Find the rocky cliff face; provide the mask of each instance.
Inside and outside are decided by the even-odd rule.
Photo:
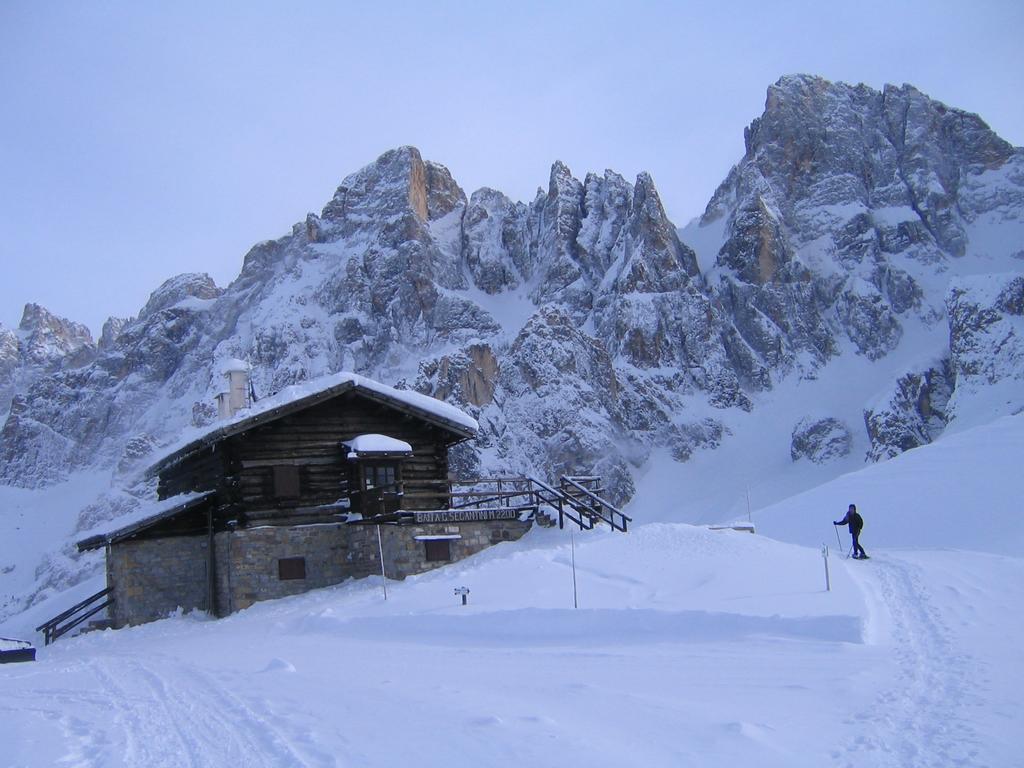
[[[875,91],[801,76],[785,78],[770,88],[764,114],[746,131],[747,153],[715,194],[699,224],[682,233],[701,247],[700,260],[668,218],[648,173],[631,183],[611,170],[577,179],[563,163],[554,163],[547,185],[531,203],[516,203],[491,188],[466,195],[443,166],[422,159],[414,148],[395,149],[344,180],[320,214],[310,214],[285,236],[252,247],[235,282],[221,290],[204,275],[181,275],[160,286],[134,320],[109,320],[98,345],[87,342],[15,397],[0,440],[0,481],[22,485],[51,482],[73,468],[99,463],[124,469],[185,425],[212,420],[213,366],[225,356],[249,360],[258,396],[330,371],[352,370],[451,400],[473,412],[483,427],[476,443],[461,450],[454,463],[465,471],[602,472],[619,501],[631,495],[635,471],[659,448],[682,461],[729,438],[731,420],[757,417],[757,399],[789,378],[814,378],[827,363],[846,354],[868,366],[900,349],[908,333],[945,333],[948,317],[959,330],[943,361],[942,420],[921,416],[920,381],[893,381],[893,396],[866,421],[876,459],[929,438],[955,413],[959,381],[986,375],[982,358],[1007,354],[983,328],[994,328],[970,302],[977,290],[966,283],[946,309],[949,276],[978,270],[979,259],[1019,272],[1024,228],[1024,164],[1021,153],[993,135],[980,119],[934,102],[908,86]],[[824,421],[794,431],[793,456],[828,462],[849,451],[852,426]],[[0,331],[0,374],[24,365],[23,337]],[[977,297],[984,306],[996,301],[1005,320],[1018,305],[1010,298]]]
[[[740,336],[776,382],[790,374],[814,379],[819,368],[849,350],[869,363],[884,358],[899,347],[907,331],[951,334],[954,346],[928,367],[913,362],[864,414],[871,447],[868,458],[878,460],[933,440],[947,422],[946,405],[972,365],[951,367],[950,357],[968,336],[961,328],[977,284],[964,285],[948,297],[951,275],[1024,270],[1024,154],[995,135],[979,117],[938,103],[910,86],[886,86],[882,92],[806,76],[783,77],[769,89],[764,114],[746,129],[746,154],[717,191],[700,220],[684,232],[695,240],[710,244],[704,255],[711,295],[722,304]],[[1002,361],[1010,354],[987,343],[985,354]],[[986,306],[995,299],[983,295],[975,300]]]
[[[15,394],[26,390],[36,381],[60,369],[81,367],[93,359],[96,351],[90,332],[85,326],[54,315],[39,305],[27,304],[24,309],[22,319],[17,329],[12,331],[0,326],[0,413],[6,413]]]
[[[977,116],[946,107],[909,86],[888,86],[881,92],[805,76],[785,77],[769,89],[765,112],[745,131],[746,154],[716,193],[701,220],[701,227],[720,227],[723,234],[710,280],[744,339],[780,374],[795,368],[807,375],[849,346],[868,359],[878,359],[896,348],[909,320],[941,321],[946,280],[935,279],[967,255],[1001,260],[1020,252],[1020,214],[1024,206],[1024,155],[996,136]],[[1010,237],[995,245],[986,236],[992,227],[1002,227]]]
[[[743,387],[757,376],[737,376],[732,361],[750,358],[727,317],[702,290],[694,253],[681,242],[647,173],[631,184],[611,171],[578,181],[561,162],[553,165],[547,192],[528,205],[514,204],[495,190],[480,190],[468,198],[443,166],[424,161],[415,149],[401,147],[345,180],[319,215],[311,214],[279,240],[257,244],[246,256],[239,278],[223,291],[202,275],[182,275],[161,285],[133,321],[109,321],[92,364],[48,376],[15,402],[0,444],[0,475],[6,482],[31,485],[56,479],[69,469],[97,461],[120,462],[124,445],[164,441],[183,425],[211,420],[211,368],[219,357],[244,357],[253,364],[256,393],[270,393],[293,382],[345,368],[390,381],[398,380],[475,410],[498,440],[484,436],[466,461],[486,471],[511,468],[545,475],[607,467],[614,478],[611,493],[622,500],[632,491],[629,466],[642,461],[650,447],[675,435],[687,409],[683,396],[703,396],[719,408],[750,406]]]
[[[160,435],[168,432],[160,426],[159,403],[185,398],[193,389],[182,384],[198,374],[203,348],[209,349],[202,318],[207,314],[220,292],[206,275],[185,275],[170,279],[154,292],[136,320],[127,321],[109,320],[105,326],[101,346],[87,348],[91,362],[73,367],[68,357],[58,370],[37,380],[25,393],[15,396],[0,436],[0,464],[5,482],[29,487],[61,479],[70,470],[94,464],[110,465],[121,457],[126,441],[139,436]],[[180,420],[172,430],[184,425]]]
[[[867,458],[876,462],[930,442],[943,431],[949,420],[947,406],[955,381],[948,363],[943,362],[920,370],[911,370],[897,380],[891,390],[875,405],[865,410],[864,419],[871,445]]]
[[[950,352],[949,365],[956,384],[946,408],[949,418],[973,409],[983,408],[995,415],[1022,410],[1024,395],[1024,274],[1000,273],[965,277],[954,282],[947,299],[950,331]]]

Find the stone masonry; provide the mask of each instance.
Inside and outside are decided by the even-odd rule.
[[[530,527],[530,523],[513,520],[425,524],[381,527],[382,538],[386,567],[386,574],[389,579],[399,579],[447,565],[470,556],[502,541],[515,541],[522,537]],[[416,539],[417,536],[460,536],[449,540],[451,561],[427,561],[425,541]],[[373,546],[373,561],[379,574],[379,560],[376,549],[376,532],[374,526],[352,526],[367,531],[362,537],[369,537]]]
[[[120,542],[109,547],[107,557],[107,585],[113,587],[114,606],[110,609],[114,626],[143,623],[165,617],[180,607],[185,610],[207,610],[207,538],[203,536],[173,537]]]
[[[214,542],[217,613],[223,616],[248,607],[255,602],[298,594],[351,579],[381,574],[377,526],[334,523],[291,527],[261,527],[216,533]],[[142,623],[165,617],[176,610],[207,610],[207,536],[185,536],[122,542],[112,545],[108,557],[108,585],[114,586],[114,626]],[[531,523],[515,519],[450,523],[380,525],[380,531],[387,578],[398,580],[461,560],[499,542],[518,540],[529,530]],[[446,537],[452,558],[448,561],[427,561],[426,541],[415,537]],[[280,560],[301,558],[305,578],[281,579]]]
[[[288,596],[339,583],[352,575],[345,562],[346,524],[330,524],[287,527],[262,527],[219,533],[215,535],[218,614],[224,615],[246,608],[258,601]],[[281,580],[279,573],[279,560],[286,558],[304,558],[305,579]]]

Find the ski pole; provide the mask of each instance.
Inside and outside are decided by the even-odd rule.
[[[838,546],[840,551],[843,551],[844,549],[842,546],[840,536],[838,532],[838,527],[834,525],[835,533],[836,533]]]

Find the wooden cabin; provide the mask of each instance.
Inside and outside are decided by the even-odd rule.
[[[258,602],[385,571],[387,578],[401,578],[461,559],[499,541],[518,539],[532,524],[523,508],[452,510],[448,457],[449,448],[476,435],[476,422],[457,408],[419,393],[397,390],[353,374],[339,374],[284,390],[272,398],[248,406],[238,401],[236,381],[230,384],[239,412],[233,412],[227,392],[220,400],[226,419],[188,438],[157,461],[147,472],[158,479],[158,502],[140,511],[127,525],[80,541],[79,550],[105,549],[112,625],[120,626],[158,619],[176,610],[202,609],[220,617]]]

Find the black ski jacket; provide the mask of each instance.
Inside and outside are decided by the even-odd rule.
[[[839,525],[848,524],[848,527],[851,534],[860,532],[863,527],[863,518],[856,512],[847,512],[847,513],[842,520],[834,522],[835,525]]]

